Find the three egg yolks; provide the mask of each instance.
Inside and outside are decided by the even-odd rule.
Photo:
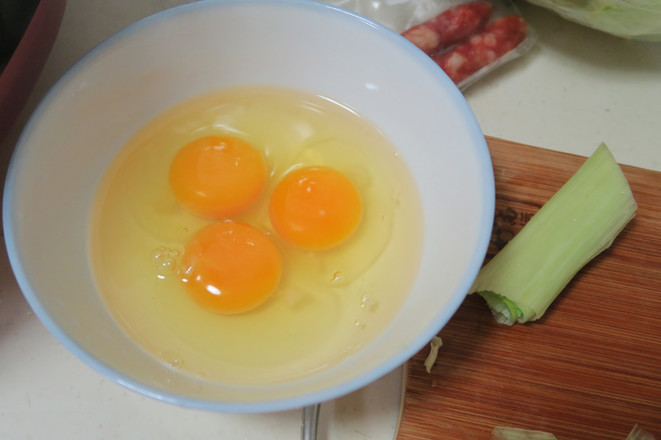
[[[280,279],[283,267],[282,256],[273,241],[263,232],[248,224],[230,220],[254,203],[262,192],[267,178],[266,165],[259,151],[243,140],[226,136],[208,136],[192,141],[177,152],[170,166],[169,178],[170,186],[178,202],[194,214],[219,221],[198,231],[186,245],[182,263],[182,279],[195,301],[209,310],[224,314],[239,314],[253,309],[264,303],[273,293]],[[274,230],[286,242],[307,250],[324,250],[339,245],[355,231],[362,217],[362,202],[359,192],[350,179],[336,169],[320,166],[311,166],[293,170],[285,175],[275,187],[270,197],[269,216]]]

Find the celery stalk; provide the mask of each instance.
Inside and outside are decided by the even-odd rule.
[[[541,431],[514,428],[500,427],[495,427],[492,433],[492,440],[558,440],[552,433]],[[627,436],[626,440],[655,440],[655,437],[650,433],[636,424]]]
[[[632,429],[625,440],[656,440],[653,434],[640,427],[637,423]]]
[[[547,432],[514,428],[496,427],[492,433],[492,440],[558,440],[553,434]]]
[[[516,236],[481,269],[470,291],[483,296],[498,323],[510,325],[539,319],[577,272],[588,262],[611,245],[615,238],[635,215],[637,206],[625,176],[606,145],[602,143],[580,168],[550,200],[536,213]]]

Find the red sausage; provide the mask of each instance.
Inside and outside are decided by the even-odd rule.
[[[492,4],[487,1],[479,0],[454,6],[421,24],[406,30],[402,35],[428,54],[444,49],[464,39],[474,33],[484,28],[492,15]]]
[[[449,50],[431,57],[457,85],[468,77],[482,68],[490,64],[519,45],[526,38],[526,22],[520,16],[506,16],[492,22],[481,32],[472,36],[465,42]]]

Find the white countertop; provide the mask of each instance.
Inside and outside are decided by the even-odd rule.
[[[494,71],[466,91],[465,95],[485,134],[546,148],[589,156],[600,142],[605,141],[621,163],[661,171],[661,44],[626,41],[574,24],[521,0],[518,4],[523,14],[539,34],[539,41],[528,54]],[[32,313],[15,283],[2,245],[0,256],[0,439],[178,439],[299,439],[300,411],[257,415],[237,415],[208,413],[180,408],[141,396],[105,379],[73,356],[51,336]],[[43,95],[66,70],[95,45],[124,27],[152,13],[189,1],[175,0],[69,0],[59,35],[39,82],[20,120],[2,148],[2,179],[12,146],[29,115]],[[396,428],[401,395],[402,373],[400,369],[364,389],[322,407],[320,439],[392,439]]]

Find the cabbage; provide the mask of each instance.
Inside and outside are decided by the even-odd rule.
[[[529,2],[552,10],[567,19],[620,37],[651,41],[661,41],[661,0],[528,0]]]

